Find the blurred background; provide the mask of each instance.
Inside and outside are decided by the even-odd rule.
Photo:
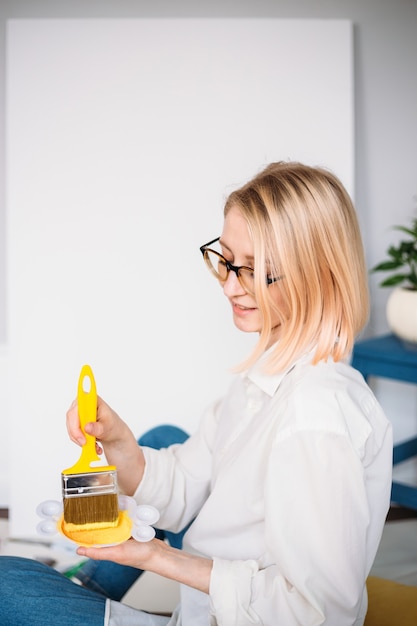
[[[384,258],[387,245],[397,237],[390,228],[415,216],[417,186],[416,182],[417,4],[410,0],[332,0],[315,2],[271,0],[190,2],[185,0],[51,1],[1,1],[0,12],[0,454],[3,461],[0,483],[0,507],[9,508],[14,468],[22,468],[22,484],[33,490],[32,476],[44,483],[53,458],[62,457],[62,468],[72,463],[75,450],[64,445],[63,415],[75,391],[81,358],[92,356],[99,392],[127,411],[136,424],[142,401],[146,413],[137,430],[156,419],[191,423],[222,385],[229,370],[250,347],[251,339],[238,337],[229,322],[226,343],[219,341],[228,311],[199,258],[198,246],[219,234],[223,196],[269,160],[295,158],[328,166],[341,176],[357,205],[369,267]],[[273,37],[253,41],[250,32],[230,37],[224,24],[206,46],[200,45],[197,67],[190,63],[183,36],[183,65],[176,56],[175,71],[167,72],[168,31],[159,41],[149,38],[152,57],[136,56],[146,43],[144,31],[139,42],[132,32],[119,47],[99,18],[154,20],[255,20],[269,32],[274,19],[341,21],[342,30],[331,54],[316,36],[285,40],[285,29],[275,43]],[[416,393],[409,385],[374,383],[376,392],[393,424],[397,441],[417,431]],[[387,332],[385,305],[390,290],[378,288],[379,277],[371,276],[372,313],[366,336]],[[177,106],[177,124],[162,117],[158,137],[143,119],[137,127],[141,134],[130,133],[135,111],[159,114],[167,105],[167,97]],[[204,167],[192,167],[189,150],[178,157],[185,130],[196,146],[211,145]],[[131,90],[128,73],[138,71],[142,81],[158,70],[165,79],[160,91]],[[141,398],[140,385],[145,378],[162,381],[153,394],[174,412],[151,415],[152,397]],[[193,355],[198,340],[196,363],[182,362],[186,372],[195,372],[179,396],[176,366],[179,353]],[[84,337],[74,346],[73,331],[80,326],[93,339],[89,350]],[[245,53],[238,73],[233,73],[237,40]],[[179,288],[169,277],[195,271]],[[130,346],[124,330],[135,326],[135,338]],[[42,416],[55,415],[56,422],[46,429]],[[194,66],[193,89],[182,93]],[[49,393],[60,395],[60,406],[50,402]],[[152,243],[162,232],[165,249]],[[140,145],[153,146],[155,151],[140,154]],[[76,136],[73,129],[87,128],[92,132]],[[162,292],[167,306],[154,305]],[[59,19],[58,30],[43,20]],[[154,348],[141,354],[141,341]],[[66,49],[69,53],[54,58],[54,52]],[[184,305],[191,286],[195,296]],[[217,128],[217,152],[211,129]],[[231,106],[240,93],[241,107]],[[217,127],[209,111],[219,114]],[[121,229],[113,228],[115,212]],[[166,159],[165,145],[174,147]],[[132,357],[128,364],[122,359],[127,352]],[[42,286],[30,278],[42,276]],[[142,230],[138,215],[146,216]],[[44,362],[49,350],[55,358]],[[204,381],[204,397],[197,386]],[[275,74],[281,83],[270,85]],[[164,221],[156,212],[164,208]],[[110,114],[117,111],[117,125]],[[102,187],[90,183],[102,179]],[[110,76],[118,88],[111,89]],[[83,90],[74,93],[77,82]]]

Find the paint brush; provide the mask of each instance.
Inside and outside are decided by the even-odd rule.
[[[66,531],[79,530],[92,530],[117,526],[119,517],[117,475],[116,467],[93,465],[101,460],[96,451],[96,441],[95,437],[85,432],[85,424],[96,421],[97,405],[97,396],[95,380],[90,366],[84,365],[81,371],[78,384],[78,408],[81,428],[87,441],[83,446],[80,457],[76,464],[69,468],[62,471],[63,521]]]

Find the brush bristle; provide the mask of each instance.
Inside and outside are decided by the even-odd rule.
[[[117,494],[106,494],[66,498],[63,501],[64,508],[63,515],[66,524],[73,524],[79,526],[92,525],[92,528],[107,527],[117,526],[119,514],[118,499]]]

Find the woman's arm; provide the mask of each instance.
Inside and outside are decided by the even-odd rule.
[[[153,572],[165,577],[179,582],[199,590],[205,593],[209,593],[210,577],[213,563],[211,559],[199,557],[171,547],[164,542],[157,539],[147,542],[139,543],[132,539],[124,543],[116,546],[100,548],[94,548],[80,547],[76,552],[80,555],[97,560],[109,560],[121,564]]]
[[[151,473],[153,478],[148,486],[149,496],[142,494],[142,501],[151,501],[155,506],[164,508],[167,496],[161,492],[175,493],[180,503],[187,501],[187,511],[183,514],[182,505],[173,503],[174,512],[170,515],[174,519],[186,515],[186,524],[192,518],[207,495],[208,483],[211,466],[209,444],[215,430],[212,411],[207,411],[206,424],[199,436],[194,438],[193,443],[189,441],[181,457],[181,465],[197,467],[201,473],[194,471],[191,476],[186,476],[183,469],[175,471],[177,461],[174,451],[165,450],[160,452],[149,450],[154,463]],[[209,589],[212,564],[211,558],[202,558],[171,547],[158,539],[142,543],[132,539],[124,543],[110,547],[92,548],[82,547],[78,548],[78,554],[97,560],[107,560],[153,572],[207,593]],[[145,457],[132,432],[119,416],[100,398],[98,398],[97,421],[85,425],[85,432],[96,437],[104,449],[107,461],[117,467],[119,485],[128,496],[134,494],[143,477],[145,466]],[[67,413],[67,427],[70,438],[80,446],[85,442],[85,437],[80,427],[77,405],[75,401]],[[160,456],[162,465],[157,465]]]

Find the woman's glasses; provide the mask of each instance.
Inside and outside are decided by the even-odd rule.
[[[241,285],[247,293],[253,296],[254,294],[254,272],[253,268],[242,266],[235,266],[225,259],[223,255],[209,247],[219,241],[220,237],[215,239],[200,247],[204,259],[209,269],[216,278],[222,283],[226,282],[230,271],[233,271],[236,275]],[[266,276],[265,278],[267,286],[281,279],[281,277],[275,277]]]

